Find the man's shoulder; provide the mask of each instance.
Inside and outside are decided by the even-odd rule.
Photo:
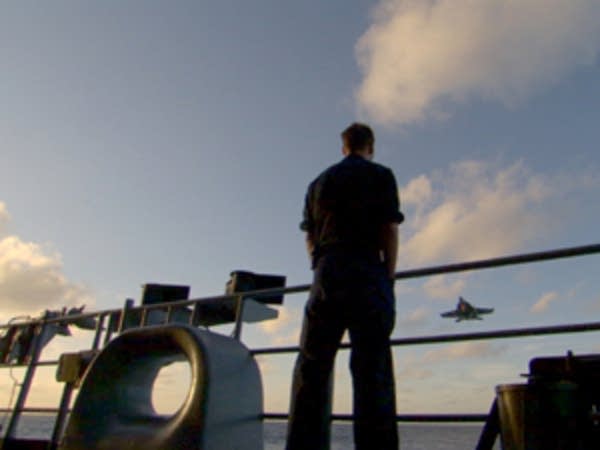
[[[339,174],[360,173],[369,173],[374,174],[377,176],[394,178],[392,170],[388,167],[382,164],[362,158],[347,158],[347,157],[331,165],[322,171],[309,185],[309,189],[313,189],[317,185],[324,182],[329,178],[335,177]]]
[[[323,170],[314,178],[310,184],[310,186],[313,186],[319,182],[319,181],[324,179],[339,171],[340,167],[344,164],[344,160],[343,160],[329,166],[325,169]]]
[[[385,178],[394,177],[392,170],[388,167],[380,163],[365,159],[360,158],[362,159],[358,161],[357,167],[357,171],[365,172],[369,174],[368,176],[372,176],[376,177]]]
[[[388,174],[392,174],[392,170],[388,167],[384,165],[377,162],[371,161],[366,161],[370,166],[374,168],[373,170],[374,170]]]
[[[353,169],[360,170],[367,170],[379,172],[383,172],[392,173],[390,168],[380,163],[360,157],[346,157],[340,161],[330,166],[324,170],[321,174],[322,175],[334,172],[341,170]]]

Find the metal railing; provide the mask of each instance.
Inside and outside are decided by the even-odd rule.
[[[113,333],[121,333],[125,328],[125,322],[128,314],[139,313],[140,321],[138,326],[146,326],[150,310],[166,310],[165,323],[169,322],[177,308],[192,307],[188,323],[193,325],[198,319],[200,302],[231,300],[236,304],[233,337],[239,339],[241,335],[244,300],[253,297],[265,297],[306,292],[310,289],[310,283],[290,287],[249,291],[235,294],[185,300],[161,304],[142,305],[134,307],[131,302],[126,302],[123,308],[51,318],[34,319],[21,323],[0,325],[0,330],[16,326],[20,327],[31,326],[37,327],[37,336],[50,324],[66,323],[70,324],[79,320],[93,318],[98,320],[91,350],[99,350],[101,341],[105,346],[110,340]],[[600,254],[600,244],[589,245],[539,252],[506,256],[497,258],[429,267],[398,272],[394,277],[398,280],[460,272],[471,271],[596,254]],[[393,339],[390,343],[393,347],[478,340],[511,338],[566,333],[576,333],[600,330],[600,322],[585,323],[489,331],[483,332],[450,334]],[[25,367],[26,370],[18,398],[12,408],[0,408],[0,413],[12,413],[10,421],[5,434],[5,438],[12,436],[21,413],[62,413],[59,408],[24,407],[36,367],[58,365],[58,360],[39,361],[39,347],[35,339],[30,360],[27,364],[0,364],[0,368]],[[409,422],[483,422],[488,414],[402,414],[397,416],[398,421]],[[278,346],[250,349],[253,355],[269,355],[298,352],[298,346]],[[287,413],[265,412],[263,418],[269,420],[283,420],[287,418]],[[332,420],[347,421],[353,418],[348,414],[332,414]],[[105,322],[108,317],[111,323],[118,323],[117,327],[105,326]],[[339,348],[344,349],[350,348],[350,344],[344,342]]]

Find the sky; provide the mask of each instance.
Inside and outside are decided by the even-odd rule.
[[[0,18],[0,317],[37,316],[44,310],[83,305],[88,309],[120,308],[126,298],[140,299],[141,285],[147,282],[189,284],[192,298],[222,294],[231,269],[286,275],[289,286],[310,283],[311,273],[299,225],[306,186],[323,169],[341,159],[340,132],[354,120],[370,123],[376,134],[376,160],[394,170],[405,220],[401,227],[399,270],[596,243],[600,187],[600,2],[596,0],[352,0],[285,2],[273,0],[83,2],[61,0],[53,3],[6,2]],[[598,256],[396,282],[397,314],[393,338],[592,321],[600,311]],[[588,335],[415,346],[394,350],[399,412],[487,412],[497,384],[519,382],[533,356],[600,352],[600,346]],[[278,320],[244,327],[242,338],[249,347],[296,344],[306,294],[287,296]],[[293,356],[260,357],[267,412],[287,411]],[[168,368],[157,381],[157,407],[172,411],[178,405],[190,371],[185,364]],[[496,308],[484,321],[457,323],[439,318],[439,313],[453,308],[460,294],[477,305]],[[335,409],[340,413],[352,410],[346,352],[341,352],[336,365]],[[30,405],[53,405],[60,395],[51,369],[43,369],[34,386]],[[90,334],[74,330],[74,337],[54,339],[43,355],[49,358],[74,349]],[[0,403],[8,403],[13,382],[0,381]]]

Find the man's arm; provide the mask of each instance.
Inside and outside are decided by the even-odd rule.
[[[395,274],[398,251],[398,223],[394,222],[387,222],[382,227],[382,242],[383,260],[388,271],[388,275],[392,280]]]
[[[310,233],[306,231],[305,239],[306,237],[306,246],[309,258],[312,261],[314,249],[314,240]]]

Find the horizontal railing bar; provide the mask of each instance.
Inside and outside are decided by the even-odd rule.
[[[487,414],[400,414],[396,416],[396,422],[428,422],[432,423],[453,422],[485,422],[488,416]],[[288,413],[265,413],[261,416],[263,420],[288,420]],[[331,420],[345,422],[353,421],[353,414],[331,414]]]
[[[488,414],[400,414],[396,416],[396,420],[402,422],[482,422],[486,420]],[[32,407],[22,408],[21,412],[30,413],[40,413],[51,414],[60,412],[58,408]],[[288,420],[288,413],[263,413],[260,417],[264,420]],[[353,421],[353,414],[338,414],[331,414],[332,421]],[[0,408],[0,414],[14,411],[9,408]]]
[[[40,361],[35,364],[37,366],[52,366],[57,365],[59,364],[59,360],[47,360],[43,361]]]
[[[26,407],[19,410],[20,412],[29,413],[42,413],[49,414],[58,413],[60,409],[56,408],[36,407]],[[14,409],[10,408],[0,408],[0,413],[9,413],[15,411]]]
[[[443,335],[393,339],[390,341],[392,346],[401,346],[423,344],[444,343],[461,341],[480,340],[510,338],[559,334],[568,333],[574,333],[596,331],[600,330],[600,322],[591,322],[588,323],[546,326],[490,331]],[[350,344],[346,344],[346,348],[350,348]]]
[[[586,332],[600,330],[600,322],[592,322],[588,323],[548,326],[513,329],[467,333],[452,334],[392,339],[390,342],[392,346],[402,346],[424,344],[446,343],[459,341],[480,340],[534,336],[554,334]],[[300,350],[298,346],[285,346],[283,347],[274,347],[260,348],[249,350],[253,355],[290,353],[296,353]],[[339,348],[344,349],[352,348],[350,343],[342,343]]]
[[[560,249],[523,254],[513,255],[469,262],[460,263],[436,266],[399,272],[395,276],[396,279],[400,279],[413,278],[441,274],[483,269],[490,268],[553,260],[570,257],[581,256],[600,253],[600,244],[592,244],[592,245],[564,248]]]
[[[392,346],[400,346],[426,344],[445,343],[463,341],[496,339],[546,335],[595,331],[600,331],[600,322],[591,322],[589,323],[573,324],[512,329],[467,333],[452,334],[392,339],[390,342]],[[254,355],[286,353],[295,353],[299,351],[299,346],[284,346],[282,347],[272,347],[252,349],[249,352]],[[40,361],[36,366],[50,366],[59,364],[59,360],[50,360],[46,361]],[[0,368],[21,367],[26,367],[26,364],[2,364]],[[340,349],[347,349],[351,347],[351,343],[341,343]]]
[[[394,277],[397,280],[466,271],[544,261],[600,253],[600,244],[571,247],[553,250],[513,255],[482,260],[422,268],[397,272]],[[128,311],[136,311],[158,309],[168,307],[176,308],[192,305],[200,301],[234,299],[241,294],[246,298],[256,296],[264,297],[305,292],[310,289],[310,283],[283,288],[275,288],[250,291],[232,294],[184,300],[179,301],[133,307]],[[120,308],[95,312],[64,316],[50,319],[36,318],[28,321],[11,324],[0,324],[0,329],[5,329],[14,326],[24,326],[35,323],[70,323],[78,320],[103,315],[120,314],[124,311]]]
[[[26,368],[32,365],[37,367],[42,366],[53,366],[58,364],[60,360],[49,360],[45,361],[40,361],[36,363],[4,363],[0,364],[0,369],[7,368]]]
[[[483,422],[487,418],[487,414],[400,414],[396,416],[396,420],[400,422]],[[31,407],[21,409],[21,412],[30,413],[42,413],[49,414],[58,413],[58,408]],[[260,417],[264,420],[288,420],[288,413],[263,413]],[[334,421],[353,421],[353,414],[332,414],[330,418]],[[11,408],[0,408],[0,413],[12,412]]]

